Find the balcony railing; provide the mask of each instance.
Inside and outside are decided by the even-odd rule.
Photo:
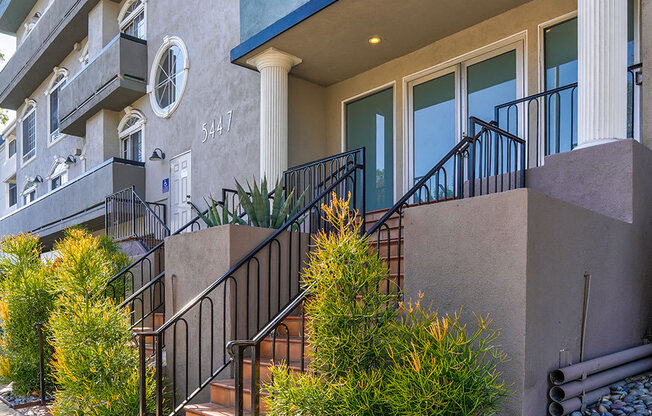
[[[132,185],[142,191],[145,185],[145,171],[143,163],[114,158],[102,163],[94,168],[62,185],[58,188],[39,197],[35,201],[16,210],[0,219],[0,235],[10,235],[22,232],[37,232],[44,238],[57,233],[75,224],[92,224],[101,229],[103,224],[105,196]]]
[[[86,120],[96,114],[99,110],[106,109],[113,111],[120,111],[146,93],[147,63],[147,46],[146,41],[121,33],[105,46],[101,52],[80,72],[67,82],[59,93],[60,107],[60,132],[77,136],[85,136]]]
[[[526,139],[531,166],[543,165],[544,156],[571,151],[577,146],[577,129],[578,125],[577,102],[578,83],[574,83],[508,102],[495,107],[495,121],[503,129]],[[636,64],[628,67],[628,103],[627,134],[629,138],[637,138],[640,133],[640,99],[642,80],[642,64]]]

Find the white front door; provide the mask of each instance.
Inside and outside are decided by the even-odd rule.
[[[170,160],[171,171],[170,175],[171,197],[170,205],[171,209],[171,229],[173,233],[192,219],[191,205],[188,203],[191,199],[190,188],[191,190],[191,152],[189,151],[173,158]]]

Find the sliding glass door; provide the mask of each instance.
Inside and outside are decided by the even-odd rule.
[[[410,115],[409,119],[410,143],[408,155],[408,185],[412,186],[443,158],[464,135],[468,133],[468,117],[473,116],[487,122],[494,121],[494,106],[516,99],[523,93],[522,84],[523,65],[522,56],[522,41],[507,46],[474,56],[415,80],[409,83],[410,101]],[[436,183],[429,183],[430,199],[438,200],[452,195],[453,179],[453,166],[446,166],[446,177],[434,179]],[[513,119],[510,123],[517,123]]]

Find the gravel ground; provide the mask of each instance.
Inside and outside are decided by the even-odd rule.
[[[26,408],[22,409],[19,409],[18,412],[23,415],[32,416],[51,416],[48,406],[35,406],[33,407]]]
[[[647,416],[652,415],[652,373],[642,375],[632,377],[614,384],[610,386],[611,393],[607,396],[603,397],[599,403],[586,409],[584,412],[575,411],[570,416],[621,416],[625,415],[638,416]]]

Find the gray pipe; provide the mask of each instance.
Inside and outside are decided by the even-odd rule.
[[[548,409],[551,416],[561,416],[569,414],[582,408],[583,402],[579,397],[575,397],[559,403],[554,401],[550,404]],[[592,404],[598,402],[601,397],[609,395],[610,391],[609,387],[605,387],[586,393],[583,398],[585,404]]]
[[[555,386],[550,389],[549,395],[552,400],[559,402],[578,396],[583,392],[590,391],[603,387],[631,376],[645,372],[652,369],[652,358],[648,358],[637,361],[592,375],[583,380],[578,380],[570,382],[561,386]]]
[[[582,378],[584,375],[588,376],[600,372],[652,355],[652,344],[648,344],[625,350],[583,362],[553,371],[549,375],[551,383],[555,385],[559,385]]]

